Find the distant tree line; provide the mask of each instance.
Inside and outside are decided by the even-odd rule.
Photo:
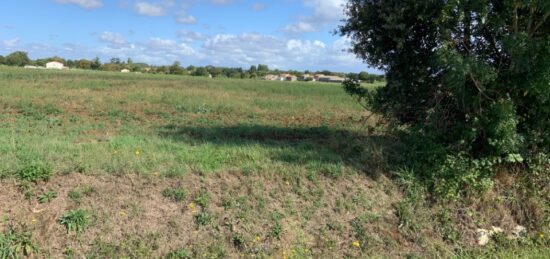
[[[0,55],[0,64],[11,66],[24,66],[28,65],[37,66],[45,66],[47,62],[56,61],[62,63],[68,68],[77,69],[111,71],[115,72],[125,69],[131,72],[137,72],[159,74],[186,75],[208,77],[227,78],[250,79],[261,78],[269,74],[273,74],[277,75],[282,73],[289,74],[299,77],[305,75],[321,74],[329,76],[339,76],[367,82],[384,81],[384,75],[380,75],[370,74],[366,72],[354,73],[346,73],[334,72],[326,70],[320,71],[295,71],[297,70],[282,71],[277,69],[271,70],[266,64],[251,65],[248,70],[240,67],[218,67],[209,65],[207,66],[196,66],[190,65],[184,68],[178,60],[167,66],[156,66],[143,63],[135,62],[130,58],[125,60],[117,57],[110,58],[109,62],[103,63],[97,57],[91,60],[85,59],[74,60],[61,58],[57,56],[33,60],[29,58],[26,52],[20,51],[16,51],[4,57]]]

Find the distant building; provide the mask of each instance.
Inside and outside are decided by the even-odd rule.
[[[282,74],[279,76],[279,80],[282,81],[297,81],[297,77],[291,74]]]
[[[316,81],[323,82],[340,83],[344,82],[345,80],[345,78],[338,76],[319,76],[318,80]]]
[[[300,76],[299,75],[298,80],[303,81],[316,81],[315,77],[310,74],[304,74]]]
[[[267,80],[272,81],[279,80],[279,76],[271,74],[267,74],[269,75],[265,75],[263,78],[263,80]]]
[[[55,61],[50,62],[46,63],[46,68],[49,69],[63,69],[65,68],[63,63]]]
[[[122,68],[121,73],[128,73],[131,71],[128,69],[123,69]]]
[[[314,80],[315,81],[319,81],[319,78],[324,77],[326,76],[323,74],[316,74],[313,76]]]
[[[268,74],[262,78],[263,80],[276,81],[297,81],[298,79],[299,78],[291,74],[282,74],[278,75]]]

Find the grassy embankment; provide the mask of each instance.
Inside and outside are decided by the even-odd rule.
[[[535,257],[549,251],[540,248],[531,252],[516,250],[511,244],[501,251],[496,245],[482,250],[472,248],[474,227],[489,227],[491,216],[466,213],[467,223],[458,223],[454,208],[439,204],[413,209],[402,200],[403,193],[386,169],[391,155],[395,155],[396,140],[384,135],[381,130],[365,131],[364,111],[335,84],[211,79],[190,77],[81,71],[46,71],[0,67],[0,185],[0,255],[14,251],[19,246],[34,256],[144,257],[181,256],[210,258],[244,256],[293,257],[438,256],[474,256],[499,254],[512,257],[521,253]]]

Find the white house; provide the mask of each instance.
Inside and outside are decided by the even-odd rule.
[[[128,69],[122,69],[121,72],[124,73],[128,73],[131,71]]]
[[[49,69],[64,69],[64,64],[56,61],[54,61],[46,63],[46,68]]]

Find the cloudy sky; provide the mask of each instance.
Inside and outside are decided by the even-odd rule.
[[[349,40],[333,34],[343,16],[344,0],[127,0],[20,0],[3,2],[0,20],[0,56],[18,50],[27,51],[32,59],[56,55],[71,59],[100,57],[104,61],[114,57],[159,65],[170,64],[175,61],[180,61],[182,65],[211,65],[249,68],[251,64],[267,64],[271,68],[305,70],[321,70],[326,69],[345,72],[374,71],[346,50],[349,46]]]

